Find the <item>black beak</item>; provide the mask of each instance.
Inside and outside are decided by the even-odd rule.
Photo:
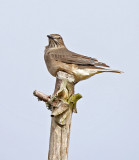
[[[48,38],[54,39],[51,35],[47,35]]]

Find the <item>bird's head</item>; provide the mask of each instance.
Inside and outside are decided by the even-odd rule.
[[[62,37],[58,34],[49,34],[51,35],[47,35],[48,39],[49,39],[49,43],[48,47],[51,48],[56,48],[65,47]]]

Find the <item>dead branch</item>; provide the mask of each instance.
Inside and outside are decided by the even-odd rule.
[[[74,80],[74,76],[61,71],[60,70],[57,74],[57,76],[54,93],[53,93],[52,97],[45,94],[39,91],[37,91],[35,90],[33,94],[38,98],[38,100],[44,101],[46,103],[52,107],[47,107],[52,110],[51,117],[52,117],[51,124],[51,129],[49,145],[49,149],[48,160],[67,160],[68,158],[68,150],[69,144],[70,130],[72,115],[73,112],[77,113],[76,104],[76,103],[82,96],[79,94],[74,94],[74,84],[75,86]]]

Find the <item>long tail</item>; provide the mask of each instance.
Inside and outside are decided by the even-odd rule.
[[[86,69],[86,66],[80,66],[80,68],[73,70],[73,74],[75,75],[76,82],[78,82],[82,80],[84,80],[90,77],[100,73],[107,72],[120,73],[124,73],[122,71],[109,69],[102,68],[93,66],[88,66]]]
[[[98,73],[107,72],[120,73],[120,74],[125,72],[117,70],[105,69],[100,69],[99,68]]]

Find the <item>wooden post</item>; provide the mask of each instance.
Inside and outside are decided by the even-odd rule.
[[[50,136],[49,147],[48,160],[68,160],[68,149],[69,145],[70,131],[72,115],[73,112],[77,113],[76,104],[77,100],[79,100],[82,96],[79,94],[74,94],[74,76],[61,71],[60,70],[57,74],[56,84],[55,86],[55,90],[51,98],[50,97],[40,92],[36,91],[34,91],[34,95],[40,100],[42,100],[47,103],[48,109],[50,109],[52,111],[51,116],[51,129]]]

